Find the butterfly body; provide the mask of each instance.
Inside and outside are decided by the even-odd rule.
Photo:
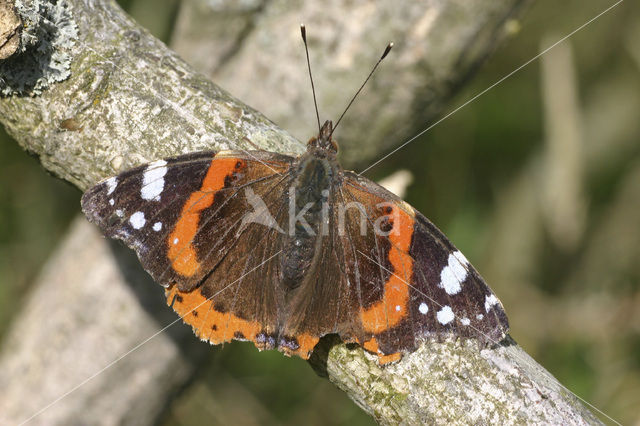
[[[166,289],[167,301],[202,340],[217,344],[234,339],[251,341],[260,349],[275,349],[307,359],[322,336],[337,333],[344,342],[353,342],[378,355],[381,363],[392,361],[415,349],[423,340],[451,336],[476,339],[483,344],[503,339],[509,327],[501,304],[468,261],[431,222],[398,197],[376,184],[339,166],[331,121],[327,121],[302,155],[295,157],[263,151],[228,151],[195,153],[150,163],[99,183],[82,196],[83,212],[109,236],[120,239],[136,251],[145,269]]]
[[[336,158],[337,146],[328,142],[330,138],[327,131],[331,131],[331,122],[327,121],[321,130],[319,138],[314,138],[309,141],[307,152],[296,159],[289,173],[292,184],[290,189],[289,238],[284,251],[282,265],[283,269],[282,274],[283,283],[286,288],[297,288],[308,274],[310,268],[314,262],[315,254],[319,253],[323,242],[322,238],[328,236],[328,211],[327,207],[336,185],[342,178],[342,169]],[[299,221],[294,216],[302,214]]]

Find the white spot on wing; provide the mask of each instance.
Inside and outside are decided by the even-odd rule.
[[[132,216],[128,219],[131,225],[134,229],[140,229],[145,225],[146,221],[145,217],[143,212],[138,211],[131,215]]]
[[[120,209],[116,209],[115,212],[115,214],[119,217],[123,217],[124,215],[124,211]]]
[[[482,314],[477,314],[476,317],[477,320],[482,320],[484,317],[484,315]]]
[[[460,320],[461,324],[466,326],[470,325],[470,321],[469,319],[465,317]]]
[[[426,303],[422,302],[419,306],[419,311],[421,314],[425,314],[427,313],[429,309]]]
[[[437,317],[438,321],[442,324],[445,325],[449,323],[453,320],[455,316],[450,306],[446,305],[448,306],[444,306],[441,310],[437,312]]]
[[[154,224],[152,229],[157,232],[161,230],[162,228],[162,224],[163,223],[159,222],[154,223]]]
[[[469,262],[462,252],[458,251],[452,253],[457,258],[460,263],[464,265],[468,265],[469,263]]]
[[[400,305],[396,305],[395,309],[396,311],[400,311],[401,310],[401,306]]]
[[[467,271],[466,266],[468,262],[461,252],[457,251],[450,254],[448,258],[448,265],[443,268],[440,275],[440,282],[439,286],[445,290],[450,295],[455,295],[461,291],[461,283],[467,278]]]
[[[488,312],[491,308],[493,306],[499,303],[499,302],[495,295],[491,294],[491,295],[485,297],[485,311]]]
[[[164,188],[164,177],[167,172],[166,161],[161,160],[148,164],[148,166],[143,175],[143,180],[141,190],[141,197],[146,200],[160,200],[160,195]]]
[[[107,195],[111,195],[113,193],[117,186],[117,178],[115,177],[111,177],[105,181],[105,183],[107,186]]]
[[[179,241],[178,237],[177,239],[176,237],[173,241],[173,243],[174,245],[178,243]]]
[[[112,207],[115,203],[115,202],[113,198],[109,200],[109,203]]]

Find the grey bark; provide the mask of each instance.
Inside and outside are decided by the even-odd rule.
[[[198,344],[187,327],[172,327],[149,340],[159,329],[175,320],[175,315],[163,308],[163,292],[149,292],[155,285],[127,250],[117,244],[110,244],[84,218],[78,217],[72,225],[68,235],[44,268],[5,340],[0,358],[0,425],[19,424],[47,408],[28,424],[150,424],[164,408],[168,393],[180,386],[188,379],[207,346]],[[124,355],[128,354],[115,367],[100,371]]]
[[[61,83],[52,82],[33,89],[23,85],[17,93],[0,99],[0,120],[26,150],[38,155],[44,168],[84,190],[97,180],[146,161],[201,149],[251,149],[256,145],[266,150],[300,153],[304,145],[197,72],[108,1],[69,0],[68,7],[78,40],[59,43],[69,56],[69,77]],[[100,238],[95,230],[80,219],[73,225],[68,237],[45,267],[21,313],[15,320],[0,356],[0,422],[22,422],[141,342],[169,320],[159,292],[130,257]],[[375,24],[405,19],[390,31],[410,41],[411,51],[399,54],[389,73],[369,88],[368,99],[355,108],[342,134],[348,163],[364,162],[400,140],[392,138],[394,126],[419,109],[426,123],[458,85],[495,46],[506,22],[523,2],[515,0],[429,1],[420,6],[396,1],[390,8],[337,2],[331,7],[344,13],[334,13],[324,26],[337,24],[344,29],[339,39],[324,29],[315,33],[312,45],[313,58],[322,57],[319,52],[332,52],[334,44],[344,45],[334,64],[318,70],[319,82],[331,92],[321,98],[322,109],[334,118],[346,98],[341,90],[355,88],[378,53],[368,57],[361,32],[349,33],[356,8]],[[419,350],[395,364],[381,369],[370,355],[329,340],[318,346],[310,363],[381,423],[552,423],[595,424],[599,421],[551,376],[513,342],[481,350],[472,342],[426,342]],[[181,331],[159,335],[118,362],[118,369],[109,369],[36,416],[34,424],[153,423],[164,401],[190,376],[204,345],[193,346]],[[222,43],[211,71],[239,92],[243,83],[262,91],[251,103],[290,102],[289,108],[308,111],[297,120],[308,124],[307,133],[313,133],[314,121],[304,70],[297,33],[296,10],[304,16],[314,16],[312,3],[295,3],[285,21],[275,19],[284,2],[259,3],[222,26],[216,40],[227,40],[223,29],[238,28],[232,43]],[[287,36],[275,40],[268,36],[278,28]],[[379,38],[373,44],[382,48],[388,40]],[[37,55],[39,50],[26,48],[24,54]],[[352,126],[362,138],[347,131]]]
[[[343,165],[360,169],[367,166],[384,152],[431,124],[455,91],[488,55],[498,46],[501,39],[515,26],[508,24],[528,1],[516,0],[484,1],[453,0],[353,2],[338,0],[311,2],[281,0],[261,1],[219,1],[214,8],[207,0],[192,0],[184,3],[173,37],[174,48],[191,64],[238,98],[246,101],[303,142],[317,132],[316,119],[299,29],[300,21],[305,21],[321,121],[338,118],[354,93],[390,41],[395,43],[394,49],[353,106],[336,133],[340,146]]]

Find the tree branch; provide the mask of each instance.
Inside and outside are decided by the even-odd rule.
[[[116,174],[135,165],[176,154],[208,149],[254,149],[249,141],[265,149],[300,153],[304,147],[256,111],[236,99],[195,71],[161,42],[149,35],[111,1],[68,1],[70,12],[80,38],[62,44],[69,54],[70,78],[43,91],[22,90],[39,96],[12,96],[3,98],[0,103],[3,123],[8,131],[24,148],[38,156],[46,169],[84,190],[101,178]],[[40,55],[36,45],[25,52],[5,60],[18,62],[22,55]],[[44,70],[51,67],[50,57],[38,58]]]
[[[304,148],[294,138],[196,72],[109,1],[69,0],[66,11],[52,12],[45,22],[23,13],[21,20],[38,24],[23,29],[22,50],[3,62],[16,76],[2,88],[11,95],[0,99],[0,118],[7,129],[25,149],[37,155],[46,169],[84,190],[95,181],[149,160],[204,149],[251,149],[256,145],[267,150],[299,153]],[[74,225],[69,237],[46,267],[24,309],[14,323],[0,360],[0,412],[9,423],[21,422],[151,334],[153,321],[167,323],[152,297],[139,269],[82,221]],[[398,363],[380,369],[370,355],[326,338],[317,348],[310,363],[382,423],[492,423],[598,423],[597,419],[513,342],[480,351],[473,342],[428,342]],[[409,133],[414,123],[397,132],[401,119],[420,110],[421,124],[433,117],[453,91],[494,47],[506,21],[524,1],[461,0],[398,4],[368,14],[375,26],[393,22],[395,34],[406,33],[407,52],[399,54],[387,78],[382,74],[342,128],[347,162],[353,164],[369,159],[400,140],[389,135]],[[152,423],[164,400],[188,377],[201,352],[186,343],[179,331],[176,336],[160,336],[122,360],[118,369],[96,376],[82,392],[75,392],[42,414],[47,421],[93,423],[98,419],[125,423],[134,421],[138,424]],[[225,53],[213,71],[237,90],[245,84],[271,93],[253,104],[286,102],[290,111],[300,105],[309,105],[303,63],[293,58],[293,51],[303,52],[288,35],[275,42],[260,43],[266,33],[286,24],[267,13],[285,5],[275,1],[266,9],[253,9],[249,16],[262,13],[264,24],[242,29],[240,42]],[[313,58],[337,43],[344,47],[315,74],[321,86],[334,88],[320,98],[322,110],[334,117],[344,98],[342,89],[356,86],[370,62],[351,53],[367,51],[356,43],[362,36],[319,34],[311,44]],[[20,63],[43,64],[43,74],[20,85]],[[336,5],[345,14],[330,14],[346,30],[358,26],[351,20],[354,6]],[[53,52],[28,41],[29,31],[35,38],[50,37]],[[56,38],[49,33],[60,28],[53,18],[64,16],[68,31],[59,31]],[[256,49],[278,46],[278,54],[256,55]],[[127,389],[117,385],[123,370],[131,375]],[[314,119],[295,117],[290,120],[304,123],[308,132]],[[399,85],[392,83],[403,68],[409,70]],[[281,79],[279,63],[288,83],[270,84]],[[141,303],[134,307],[129,301],[133,292]],[[17,381],[17,370],[31,373]],[[301,90],[285,90],[290,83]],[[388,39],[374,42],[382,48]],[[25,63],[24,55],[35,57]]]

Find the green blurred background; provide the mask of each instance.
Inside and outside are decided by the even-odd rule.
[[[440,227],[474,264],[503,302],[510,318],[513,338],[563,384],[623,424],[640,424],[640,3],[627,1],[425,134],[367,174],[377,180],[403,168],[414,176],[405,198]],[[286,359],[276,351],[259,353],[249,344],[235,343],[211,349],[211,360],[198,378],[170,404],[163,425],[199,425],[205,417],[215,424],[372,424],[372,420],[327,381],[317,377],[302,359]],[[0,129],[0,339],[28,292],[29,286],[79,210],[79,191],[49,175]],[[495,53],[450,105],[450,111],[486,88],[613,3],[598,0],[566,1],[540,0],[519,21],[510,23],[513,34]],[[156,36],[169,41],[179,0],[134,0],[120,3]]]

